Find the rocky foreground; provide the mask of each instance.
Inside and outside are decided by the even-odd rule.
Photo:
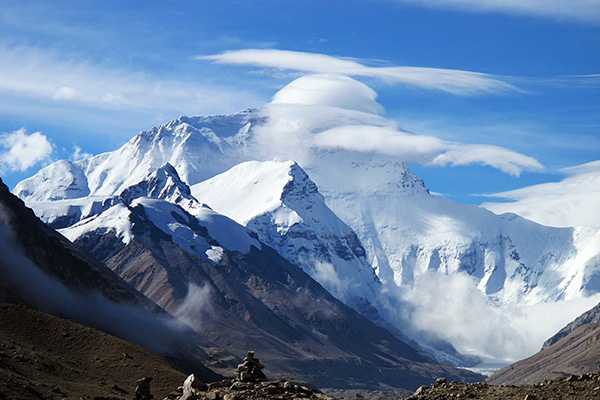
[[[179,387],[169,394],[165,399],[174,400],[247,400],[270,399],[300,399],[327,400],[335,398],[326,395],[315,389],[300,385],[294,382],[282,380],[278,381],[244,382],[233,380],[226,380],[209,383],[204,383],[198,380],[194,375],[190,375],[185,381],[183,385]],[[136,390],[136,400],[145,400],[150,398],[146,392]]]
[[[529,400],[562,399],[583,400],[600,398],[600,372],[591,374],[573,375],[566,379],[556,381],[548,380],[534,385],[522,386],[515,386],[491,385],[484,382],[478,383],[470,383],[446,382],[444,378],[438,379],[437,383],[429,386],[421,386],[414,395],[407,397],[406,400],[442,400],[457,399],[514,400]]]

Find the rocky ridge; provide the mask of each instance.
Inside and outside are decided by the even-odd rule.
[[[585,325],[590,324],[600,323],[600,303],[594,307],[588,311],[587,311],[573,321],[568,324],[560,330],[560,331],[544,342],[542,349],[543,350],[551,346],[570,334],[576,330],[580,327]]]

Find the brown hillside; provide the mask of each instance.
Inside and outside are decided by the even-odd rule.
[[[0,399],[18,400],[23,399],[90,399],[97,397],[116,399],[132,399],[136,380],[145,377],[154,377],[151,386],[156,399],[160,399],[182,383],[186,376],[162,358],[143,348],[102,332],[73,322],[16,305],[0,304]]]

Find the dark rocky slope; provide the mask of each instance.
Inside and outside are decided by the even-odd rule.
[[[462,399],[501,400],[533,400],[556,399],[583,400],[596,399],[600,393],[600,374],[586,374],[577,376],[571,376],[564,380],[547,380],[535,385],[519,386],[491,385],[487,383],[462,383],[452,382],[440,383],[418,389],[414,395],[406,398],[406,400],[429,400]]]
[[[126,339],[166,356],[183,368],[197,370],[208,376],[219,377],[213,372],[202,364],[213,359],[205,350],[213,350],[210,343],[176,320],[150,300],[141,294],[104,265],[41,222],[19,199],[12,195],[0,179],[0,303],[5,302],[22,305],[58,316],[65,317]]]

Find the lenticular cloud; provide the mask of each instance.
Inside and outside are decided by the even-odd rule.
[[[346,76],[340,75],[309,75],[295,80],[276,93],[271,104],[299,104],[327,106],[378,114],[383,112],[383,108],[380,104],[376,102],[377,93],[372,89],[364,84]]]
[[[420,135],[404,131],[394,122],[383,117],[384,107],[377,102],[377,93],[365,84],[347,76],[323,74],[300,77],[287,85],[274,95],[272,101],[261,110],[267,122],[256,129],[254,154],[269,159],[293,159],[310,168],[316,152],[338,150],[396,158],[398,161],[428,165],[487,165],[517,177],[523,170],[535,170],[544,168],[536,159],[500,147],[480,144],[466,144],[445,141],[434,136]]]

